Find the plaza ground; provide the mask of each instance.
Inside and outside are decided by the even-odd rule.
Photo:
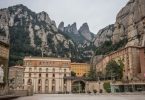
[[[37,94],[37,95],[26,97],[21,97],[13,100],[89,100],[87,99],[92,100],[145,100],[145,95],[98,95],[100,94],[96,95],[91,95],[93,94],[89,95],[81,94],[80,95],[78,94],[74,95],[76,94],[68,94],[64,95],[56,94]]]

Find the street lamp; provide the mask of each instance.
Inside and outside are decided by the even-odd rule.
[[[98,79],[99,89],[99,94],[100,92],[100,77],[98,75]]]

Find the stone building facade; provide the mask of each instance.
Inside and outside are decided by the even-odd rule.
[[[97,93],[101,93],[101,92],[105,93],[107,91],[105,91],[103,86],[104,82],[104,81],[97,82],[95,81],[87,81],[86,84],[85,88],[87,93],[89,90],[92,94],[93,93],[95,89]]]
[[[8,82],[8,67],[9,53],[9,45],[8,41],[5,40],[8,40],[0,37],[0,84],[5,84]],[[1,85],[0,86],[1,88]]]
[[[81,77],[87,75],[90,69],[90,64],[84,63],[71,63],[71,71],[75,72],[77,77]]]
[[[23,90],[23,78],[24,74],[23,76],[24,71],[24,67],[22,66],[13,66],[9,68],[9,85],[10,89],[17,90]]]
[[[123,74],[123,79],[126,80],[126,79],[131,80],[138,78],[139,79],[143,79],[143,73],[145,72],[145,68],[143,67],[145,67],[144,60],[145,58],[144,57],[145,53],[144,52],[145,48],[143,47],[142,47],[131,46],[124,48],[109,54],[104,57],[96,66],[96,70],[97,72],[101,72],[105,73],[105,69],[107,64],[110,60],[115,60],[117,62],[122,61],[124,65]]]
[[[122,90],[118,90],[121,91],[133,91],[138,90],[139,87],[142,87],[142,91],[143,89],[145,92],[145,81],[144,83],[145,79],[144,75],[145,73],[145,47],[131,46],[129,46],[127,47],[114,52],[107,55],[101,60],[99,61],[101,62],[97,63],[96,67],[96,71],[99,72],[103,72],[101,73],[105,74],[105,70],[107,63],[111,60],[115,60],[117,62],[122,61],[124,65],[123,68],[123,77],[121,82],[112,83],[111,86],[112,84],[112,91],[117,91],[114,89],[119,89],[121,87]],[[132,87],[134,84],[134,88]]]
[[[31,89],[32,89],[34,93],[62,93],[71,92],[71,81],[68,81],[63,78],[66,77],[70,77],[71,75],[70,67],[71,61],[70,59],[59,58],[55,58],[39,57],[25,57],[24,60],[24,69],[25,67],[24,74],[24,89],[28,90]]]

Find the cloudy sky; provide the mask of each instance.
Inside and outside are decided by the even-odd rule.
[[[85,22],[87,22],[89,26],[91,31],[96,34],[97,33],[99,29],[103,28],[106,26],[115,22],[117,13],[118,13],[121,8],[124,7],[129,0],[0,0],[0,8],[6,8],[6,7],[18,4],[23,4],[32,10],[38,13],[38,12],[45,11],[48,13],[51,19],[55,20],[57,25],[62,21],[64,21],[65,25],[72,24],[73,22],[77,22],[77,26],[78,28]]]

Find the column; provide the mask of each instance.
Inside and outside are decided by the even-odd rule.
[[[41,86],[42,88],[42,93],[45,93],[45,78],[41,78],[42,82]]]

